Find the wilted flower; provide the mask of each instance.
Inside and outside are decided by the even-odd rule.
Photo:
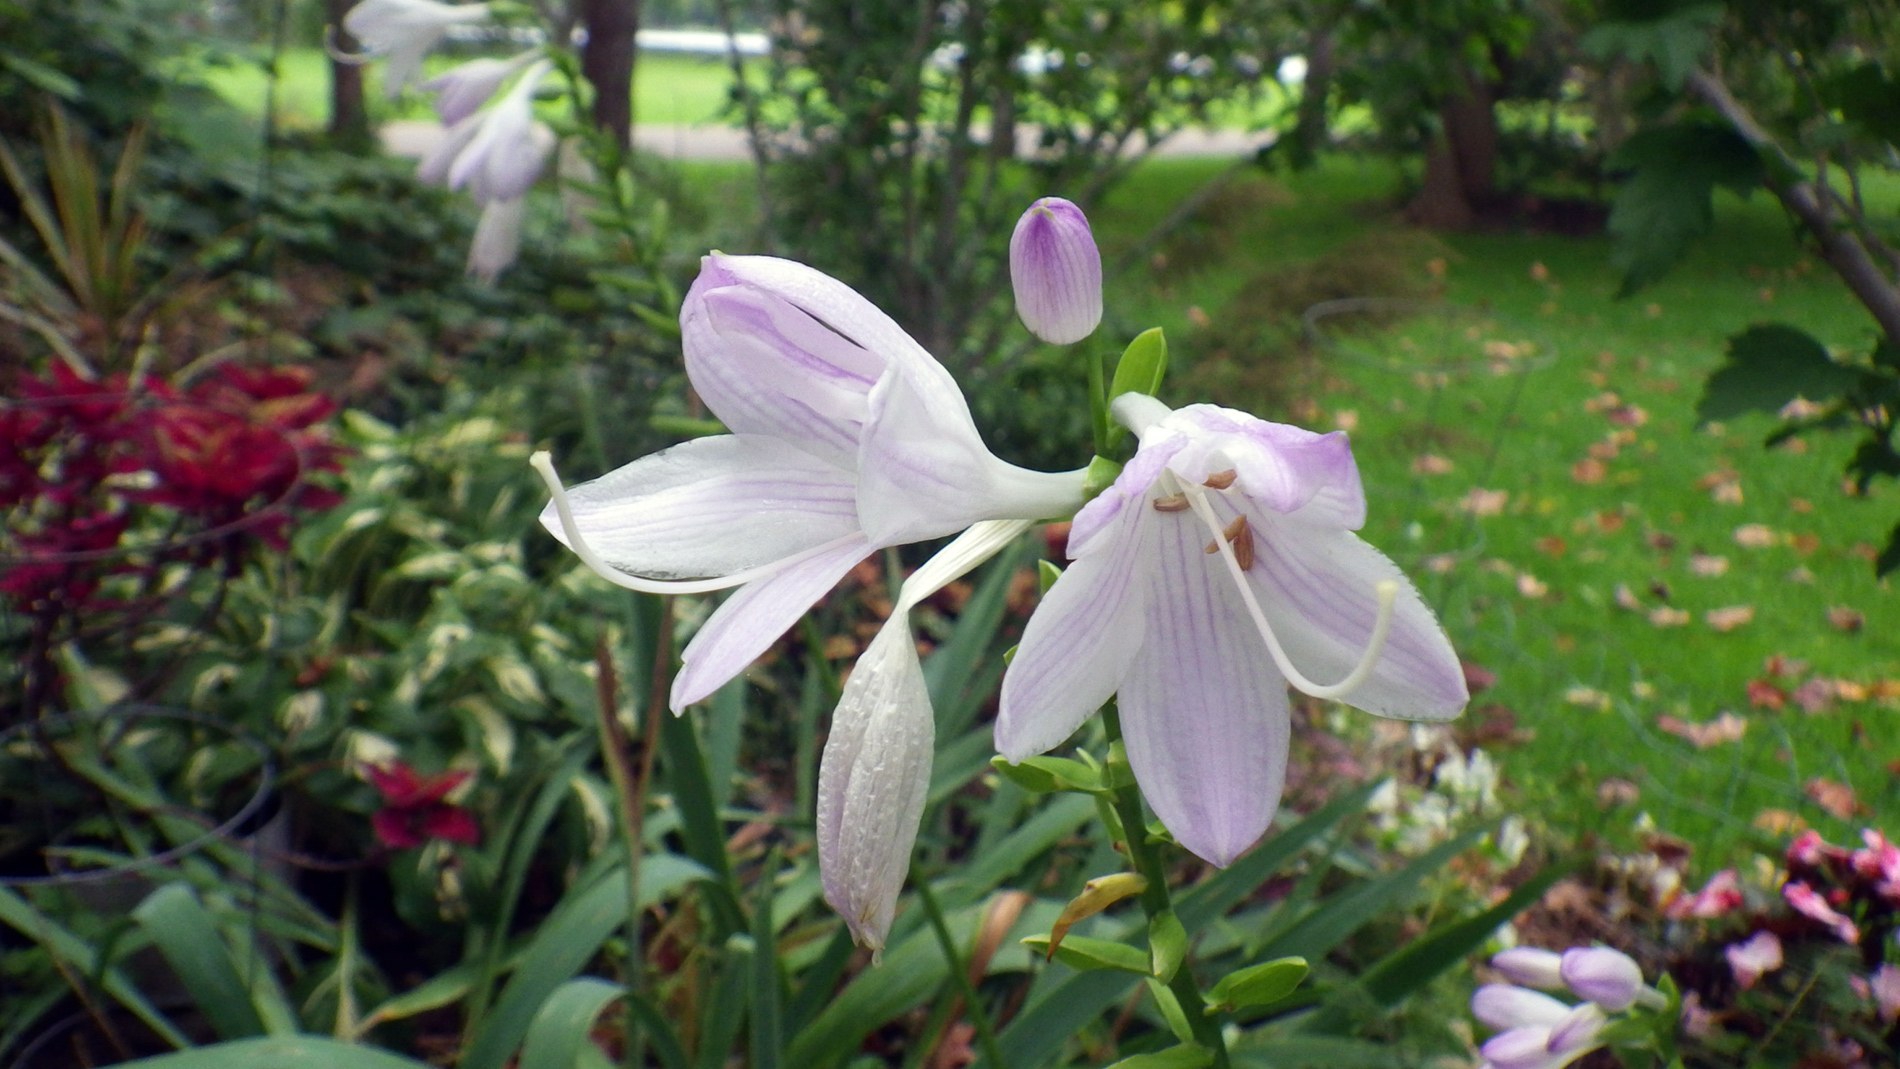
[[[507,80],[539,55],[539,50],[530,49],[508,59],[478,58],[462,64],[421,84],[423,90],[436,93],[435,109],[442,124],[452,125],[473,114],[496,93]]]
[[[1757,932],[1748,940],[1725,947],[1725,955],[1741,989],[1750,988],[1761,976],[1780,968],[1784,963],[1782,943],[1774,933],[1765,930]]]
[[[1047,196],[1035,202],[1020,219],[1010,242],[1010,271],[1018,315],[1032,333],[1051,344],[1069,344],[1085,338],[1095,330],[1102,316],[1102,274],[1099,254],[1084,213],[1069,200]]]
[[[480,842],[480,830],[473,813],[464,807],[446,801],[447,797],[470,778],[471,772],[455,771],[423,775],[402,761],[366,766],[365,773],[383,797],[383,806],[372,815],[372,827],[378,839],[391,849],[409,849],[437,839],[471,845]]]
[[[927,793],[934,753],[934,717],[907,615],[911,608],[1016,539],[1030,526],[1030,520],[979,522],[937,554],[904,583],[890,616],[855,663],[834,713],[820,768],[817,814],[819,856],[825,899],[840,913],[858,943],[880,954],[892,922],[896,901],[905,879]]]
[[[399,95],[403,87],[420,75],[424,55],[438,43],[453,25],[481,21],[489,16],[487,3],[457,4],[442,3],[435,0],[364,0],[344,14],[342,26],[364,46],[366,56],[385,56],[388,60],[384,75],[384,91],[392,99]]]
[[[1184,847],[1219,866],[1230,863],[1265,831],[1278,805],[1289,751],[1287,685],[1387,716],[1438,721],[1455,715],[1469,698],[1459,661],[1431,611],[1388,559],[1352,534],[1364,521],[1365,499],[1344,433],[1322,435],[1204,404],[1172,412],[1153,398],[1125,393],[1112,405],[1117,417],[1139,435],[1139,451],[1112,486],[1076,514],[1067,547],[1073,561],[1031,619],[1003,686],[995,740],[1004,757],[1016,762],[1060,744],[1094,710],[1117,693],[1129,761],[1152,808]],[[1310,675],[1339,681],[1321,686]]]
[[[708,257],[682,308],[681,322],[688,377],[707,406],[733,433],[685,442],[564,492],[544,453],[535,458],[554,499],[541,518],[592,570],[620,586],[660,593],[691,593],[742,587],[711,615],[686,649],[670,698],[675,711],[704,698],[755,659],[851,568],[879,548],[951,534],[984,519],[1034,519],[1063,514],[1080,504],[1082,473],[1043,474],[1009,465],[988,453],[951,375],[887,316],[847,286],[807,266],[774,257]]]

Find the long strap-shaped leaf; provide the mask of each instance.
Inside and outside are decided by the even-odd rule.
[[[221,1038],[232,1039],[262,1035],[266,1029],[249,990],[235,968],[229,948],[209,914],[188,886],[175,882],[156,889],[131,913],[169,963]]]

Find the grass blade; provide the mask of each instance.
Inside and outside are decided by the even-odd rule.
[[[220,1036],[228,1040],[264,1034],[265,1027],[250,992],[234,966],[229,947],[195,894],[186,885],[173,882],[155,890],[133,910],[132,917],[141,925],[195,999],[198,1006]]]
[[[582,1048],[590,1043],[589,1037],[595,1021],[604,1008],[625,993],[621,985],[593,977],[585,977],[565,982],[552,993],[535,1014],[523,1043],[518,1064],[519,1069],[575,1069]]]

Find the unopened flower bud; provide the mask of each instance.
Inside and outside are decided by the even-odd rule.
[[[1580,1053],[1597,1045],[1596,1037],[1607,1022],[1607,1016],[1602,1007],[1595,1002],[1586,1002],[1571,1010],[1562,1021],[1552,1027],[1547,1045],[1549,1051],[1554,1055]]]
[[[1487,1064],[1495,1069],[1544,1069],[1554,1063],[1549,1045],[1551,1030],[1545,1026],[1525,1026],[1510,1029],[1490,1039],[1481,1046],[1481,1053]]]
[[[1471,1003],[1473,1016],[1492,1029],[1505,1030],[1531,1025],[1552,1027],[1566,1019],[1572,1011],[1571,1006],[1548,995],[1522,987],[1506,984],[1486,984],[1474,993]]]
[[[1491,965],[1515,984],[1546,990],[1555,990],[1564,986],[1561,970],[1562,955],[1554,951],[1533,947],[1516,947],[1499,953],[1491,959]]]
[[[1078,206],[1063,198],[1047,197],[1036,201],[1020,219],[1010,242],[1010,270],[1018,315],[1033,334],[1051,344],[1071,344],[1093,333],[1102,316],[1102,273],[1099,253],[1086,218]]]
[[[1561,977],[1573,992],[1610,1012],[1622,1012],[1635,1003],[1645,987],[1640,968],[1629,956],[1608,947],[1572,948],[1561,956]]]

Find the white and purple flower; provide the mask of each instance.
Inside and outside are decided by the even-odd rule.
[[[1666,1007],[1669,999],[1644,983],[1638,963],[1619,951],[1604,947],[1577,947],[1559,953],[1538,948],[1518,947],[1494,955],[1491,965],[1515,983],[1483,985],[1470,1001],[1474,1017],[1498,1033],[1482,1044],[1483,1069],[1561,1069],[1604,1044],[1601,1034],[1613,1016],[1638,1005],[1654,1010]],[[1566,986],[1585,1001],[1573,1006],[1529,987],[1555,990]]]
[[[347,11],[342,20],[343,27],[364,46],[364,56],[356,59],[380,56],[388,58],[383,80],[386,95],[394,100],[407,84],[420,78],[423,56],[439,43],[453,26],[480,21],[490,17],[487,3],[453,4],[429,0],[364,0]]]
[[[1360,480],[1344,433],[1322,435],[1205,404],[1172,412],[1151,397],[1124,393],[1111,406],[1117,418],[1139,436],[1139,450],[1111,487],[1076,515],[1067,550],[1074,560],[1034,613],[1004,683],[995,739],[1004,758],[1015,762],[1057,746],[1110,697],[1117,695],[1129,761],[1152,809],[1185,848],[1216,865],[1230,864],[1268,828],[1283,788],[1289,740],[1288,684],[1317,697],[1335,697],[1378,715],[1430,721],[1454,717],[1469,700],[1461,665],[1432,612],[1389,560],[1353,535],[1366,516]]]
[[[670,696],[674,711],[703,699],[756,658],[857,563],[880,548],[953,534],[985,519],[1035,519],[1066,514],[1081,503],[1082,473],[1045,474],[1008,465],[987,451],[951,375],[884,313],[847,286],[806,265],[776,258],[709,256],[681,309],[687,375],[706,406],[734,433],[685,442],[564,492],[546,460],[540,461],[554,497],[541,522],[598,573],[621,586],[661,593],[691,593],[738,587],[688,644]]]
[[[1078,206],[1063,198],[1045,197],[1035,202],[1020,219],[1010,241],[1010,273],[1017,311],[1025,326],[1040,339],[1053,344],[1069,344],[1083,339],[1095,330],[1103,315],[1101,259],[1086,218]]]

